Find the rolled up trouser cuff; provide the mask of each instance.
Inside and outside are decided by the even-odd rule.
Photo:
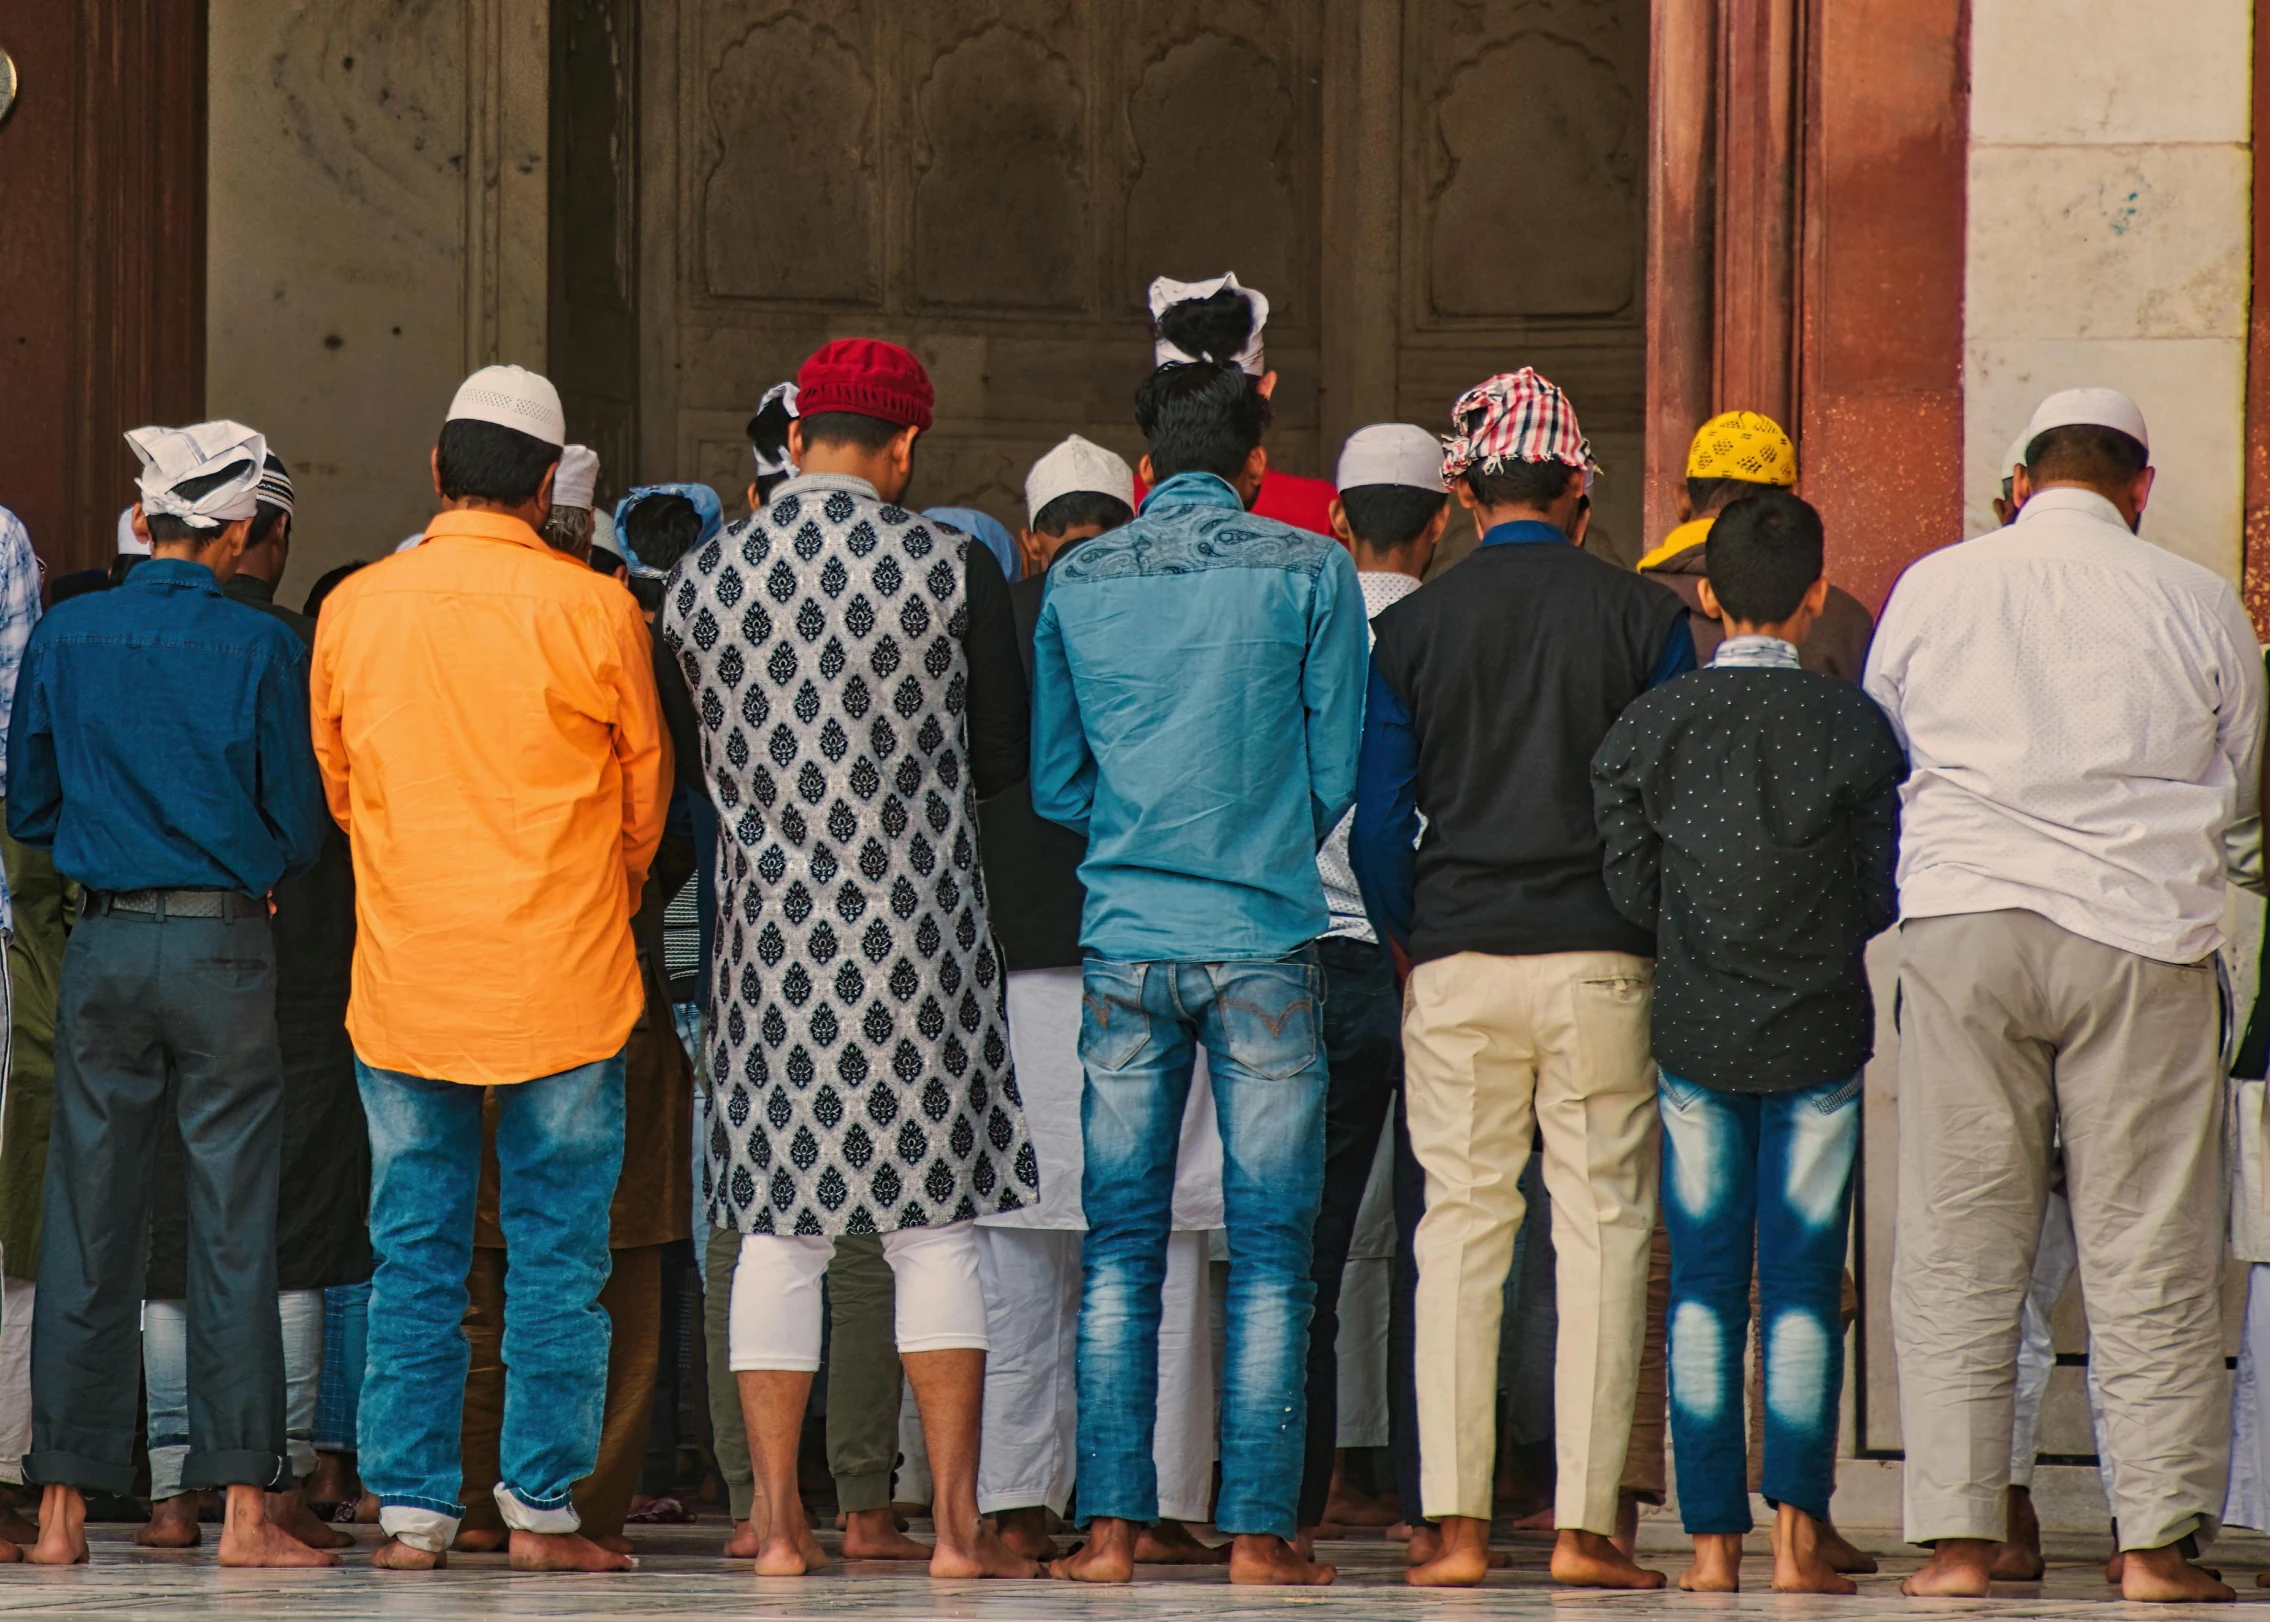
[[[431,1507],[421,1502],[401,1503],[382,1503],[379,1519],[381,1530],[388,1536],[408,1546],[433,1555],[445,1554],[455,1539],[461,1519],[460,1514]]]
[[[508,1528],[537,1534],[560,1535],[576,1533],[580,1528],[580,1519],[570,1496],[563,1494],[556,1502],[533,1502],[524,1498],[507,1485],[500,1483],[493,1488],[494,1499]]]
[[[846,1514],[887,1508],[891,1501],[891,1471],[834,1475],[838,1509]]]
[[[287,1462],[282,1454],[255,1449],[218,1449],[199,1451],[193,1449],[182,1464],[181,1481],[182,1490],[218,1489],[236,1485],[258,1486],[266,1490],[276,1490],[287,1484]]]

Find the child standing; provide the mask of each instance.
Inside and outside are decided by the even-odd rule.
[[[1774,1588],[1785,1591],[1853,1593],[1822,1556],[1843,1373],[1840,1297],[1860,1115],[1861,1071],[1872,1050],[1872,1001],[1862,959],[1866,941],[1895,918],[1893,873],[1902,754],[1889,723],[1859,688],[1800,668],[1798,649],[1826,596],[1820,517],[1805,501],[1778,489],[1730,504],[1712,528],[1702,600],[1728,631],[1710,666],[1642,696],[1623,713],[1594,759],[1593,776],[1609,892],[1621,912],[1659,937],[1651,1036],[1661,1073],[1664,1211],[1672,1246],[1670,1408],[1681,1510],[1696,1552],[1681,1588],[1735,1592],[1749,1519],[1742,1378],[1754,1254],[1760,1292],[1765,1402],[1764,1494],[1774,1506]]]

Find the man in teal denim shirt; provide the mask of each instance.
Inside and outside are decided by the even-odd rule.
[[[1328,920],[1314,853],[1352,799],[1366,663],[1365,609],[1351,560],[1334,542],[1246,512],[1266,467],[1267,383],[1211,356],[1238,354],[1244,333],[1190,333],[1180,347],[1205,359],[1162,368],[1138,391],[1138,419],[1152,446],[1142,472],[1156,484],[1131,524],[1088,542],[1052,569],[1036,635],[1032,795],[1038,813],[1085,834],[1084,1204],[1089,1220],[1078,1350],[1080,1511],[1091,1537],[1056,1573],[1088,1581],[1129,1581],[1136,1532],[1159,1515],[1152,1455],[1160,1305],[1176,1148],[1197,1043],[1206,1046],[1224,1154],[1224,1198],[1231,1256],[1217,1526],[1233,1534],[1232,1581],[1299,1584],[1331,1581],[1293,1545],[1304,1436],[1303,1363],[1311,1307],[1310,1238],[1321,1190],[1326,1067],[1319,1031],[1320,974],[1309,946]]]

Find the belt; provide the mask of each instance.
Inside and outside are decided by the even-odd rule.
[[[151,915],[161,922],[168,918],[215,919],[268,916],[268,903],[236,892],[210,889],[147,889],[127,892],[87,891],[83,911],[88,916],[115,913]]]

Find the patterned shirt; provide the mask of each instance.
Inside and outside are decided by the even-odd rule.
[[[22,656],[41,611],[39,566],[27,529],[14,513],[0,507],[0,795],[5,795],[7,730]],[[0,931],[12,931],[12,907],[4,878],[0,876]]]

